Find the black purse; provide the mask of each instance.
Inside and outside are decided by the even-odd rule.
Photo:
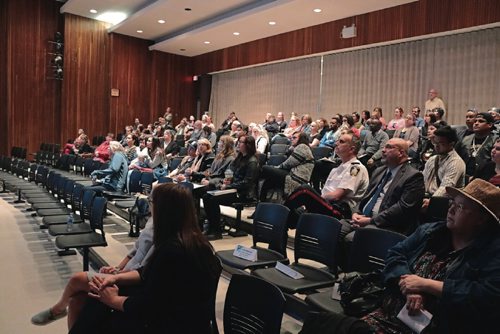
[[[339,287],[340,301],[346,315],[357,317],[361,317],[380,307],[383,299],[385,289],[382,282],[379,270],[374,272],[364,273],[355,272],[347,273],[340,283]]]

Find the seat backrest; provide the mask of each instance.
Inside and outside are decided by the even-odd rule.
[[[446,220],[447,214],[449,207],[449,197],[431,196],[425,217],[425,222],[429,222],[442,221]]]
[[[270,155],[267,160],[266,164],[270,166],[277,166],[284,162],[287,158],[285,155],[281,154],[279,155]]]
[[[57,190],[58,199],[65,199],[65,197],[66,183],[70,180],[62,175],[58,182],[57,186]]]
[[[36,180],[37,171],[39,167],[36,163],[32,163],[29,168],[28,181],[30,181],[31,182]]]
[[[274,137],[273,137],[271,141],[271,145],[276,144],[283,144],[290,145],[290,141],[286,136],[278,135]]]
[[[74,185],[72,197],[72,208],[73,212],[80,209],[82,205],[82,200],[83,190],[84,186],[78,183],[75,183]]]
[[[66,182],[64,190],[64,201],[66,204],[70,204],[72,205],[73,190],[75,185],[75,181],[68,179]]]
[[[162,176],[159,179],[158,177],[158,182],[159,184],[166,183],[172,183],[173,181],[174,180],[170,177]]]
[[[182,157],[187,155],[187,147],[180,147],[179,153],[178,155]]]
[[[192,193],[194,189],[194,184],[192,182],[184,181],[186,182],[182,182],[178,183],[178,185],[183,187],[187,189]]]
[[[152,184],[154,180],[154,174],[149,172],[143,172],[141,175],[141,184],[142,190],[145,194],[150,193],[152,188]]]
[[[179,165],[184,157],[178,156],[172,159],[169,166],[169,170],[172,171],[176,169]]]
[[[36,184],[40,184],[45,187],[46,187],[49,171],[49,169],[45,166],[39,165],[36,171],[35,182]]]
[[[267,155],[265,154],[257,153],[256,156],[259,162],[259,167],[262,168],[266,163],[267,159]]]
[[[90,225],[93,231],[100,230],[103,238],[105,241],[105,235],[103,227],[103,221],[107,208],[107,202],[106,198],[102,197],[94,197],[92,204],[92,208],[90,216]]]
[[[270,155],[279,155],[279,154],[283,155],[287,153],[289,149],[290,146],[286,144],[272,144],[270,147]]]
[[[266,203],[262,202],[257,205],[253,221],[253,243],[255,247],[260,242],[268,244],[268,248],[282,254],[285,258],[287,257],[286,250],[288,234],[287,220],[289,212],[287,207],[280,204],[272,203]]]
[[[352,245],[350,249],[348,271],[370,272],[383,269],[385,265],[385,260],[388,250],[398,243],[406,238],[406,236],[392,231],[381,229],[363,228],[355,231]]]
[[[57,188],[59,184],[58,183],[61,177],[61,175],[55,172],[52,172],[51,170],[52,176],[53,177],[49,179],[47,183],[47,188],[54,196],[57,192]]]
[[[337,267],[337,256],[336,252],[339,235],[341,228],[341,223],[336,219],[330,216],[310,213],[301,214],[297,226],[294,247],[295,262],[298,262],[300,258],[308,259],[318,262],[327,266],[332,273],[336,273]]]
[[[332,148],[328,147],[315,147],[311,149],[315,160],[317,160],[331,156],[332,152],[333,152]]]
[[[246,275],[235,275],[232,276],[225,299],[223,320],[224,326],[224,333],[228,334],[241,333],[264,334],[279,334],[285,305],[285,298],[282,292],[276,286],[271,283],[254,276]]]
[[[129,193],[140,193],[142,190],[141,184],[141,180],[142,176],[140,171],[133,169],[129,175],[128,186]]]
[[[92,190],[88,189],[84,190],[80,207],[80,215],[83,221],[84,220],[89,220],[90,218],[93,201],[96,196],[96,192]]]
[[[87,160],[86,158],[83,164],[83,174],[86,176],[90,176],[90,174],[94,171],[93,166],[94,166],[94,162],[92,159],[88,158]]]

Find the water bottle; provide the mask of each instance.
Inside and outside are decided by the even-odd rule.
[[[225,179],[230,182],[232,182],[233,176],[233,171],[229,168],[228,167],[225,171],[224,176],[225,174]]]
[[[68,217],[67,223],[66,230],[69,232],[73,230],[73,226],[74,222],[73,213],[70,213]]]

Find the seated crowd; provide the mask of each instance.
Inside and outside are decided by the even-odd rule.
[[[292,115],[287,122],[283,113],[267,114],[262,124],[243,124],[232,111],[217,130],[207,114],[200,121],[191,116],[174,126],[170,112],[144,127],[137,118],[117,142],[111,134],[92,152],[83,129],[73,143],[65,145],[64,152],[110,163],[107,169],[95,171],[92,176],[100,181],[93,189],[121,191],[125,188],[128,176],[133,169],[153,173],[156,178],[167,176],[178,182],[190,181],[204,185],[209,192],[202,196],[208,227],[203,236],[193,206],[180,207],[180,202],[187,203],[185,189],[171,184],[156,186],[152,199],[152,223],[147,226],[155,236],[143,232],[140,241],[150,246],[128,256],[116,269],[104,268],[101,274],[94,275],[79,273],[72,278],[59,302],[32,319],[33,323],[44,324],[65,315],[69,304],[68,325],[71,333],[98,332],[140,332],[145,325],[158,331],[175,330],[178,323],[194,326],[179,332],[207,332],[207,296],[214,283],[217,266],[209,240],[222,239],[220,206],[240,202],[275,201],[273,193],[279,191],[278,200],[290,209],[288,227],[294,229],[302,212],[307,212],[333,216],[342,223],[341,238],[347,252],[356,230],[363,228],[385,229],[409,236],[389,252],[383,276],[385,281],[395,291],[387,298],[392,308],[372,312],[363,319],[379,332],[387,331],[387,321],[400,332],[409,331],[394,318],[404,304],[412,312],[425,308],[434,311],[433,332],[462,332],[467,317],[487,329],[495,319],[487,308],[498,309],[500,278],[498,255],[499,231],[500,141],[499,137],[500,109],[494,108],[487,112],[466,111],[464,126],[450,126],[443,120],[445,112],[440,106],[427,111],[422,119],[418,106],[406,115],[401,107],[395,108],[394,117],[387,123],[382,116],[382,108],[376,107],[373,111],[333,116],[329,122],[323,118],[313,121],[310,115]],[[449,197],[451,202],[446,223],[423,224],[432,197]],[[177,275],[169,275],[170,266],[175,266]],[[176,283],[174,291],[164,288]],[[166,308],[170,311],[159,314],[157,310]],[[191,291],[187,296],[174,292]],[[284,151],[274,151],[284,146]]]

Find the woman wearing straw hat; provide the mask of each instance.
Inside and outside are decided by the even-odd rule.
[[[447,193],[451,199],[446,222],[431,223],[420,226],[410,237],[389,250],[383,275],[386,284],[393,292],[384,300],[383,307],[362,318],[377,331],[396,332],[401,333],[412,332],[396,316],[404,306],[412,316],[426,310],[433,315],[430,325],[425,329],[425,333],[491,333],[498,332],[498,320],[500,312],[500,190],[484,180],[476,179],[463,189],[447,187]]]

